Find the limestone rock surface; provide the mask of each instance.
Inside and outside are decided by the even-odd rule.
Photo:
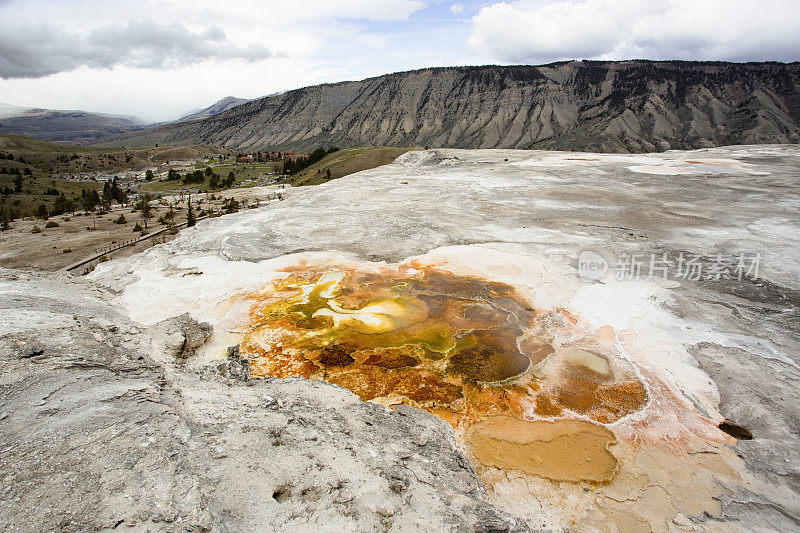
[[[154,353],[161,354],[177,358],[186,358],[194,355],[194,351],[205,343],[213,333],[213,326],[206,322],[199,322],[192,318],[189,313],[184,313],[178,316],[167,319],[153,326],[149,331],[152,340]]]
[[[341,387],[302,380],[244,382],[224,378],[213,369],[190,371],[153,360],[149,334],[104,300],[108,296],[85,282],[58,275],[43,275],[3,270],[0,274],[0,523],[2,531],[61,530],[185,531],[367,531],[523,531],[526,524],[490,504],[472,466],[456,448],[452,433],[443,421],[413,408],[392,410],[363,402]],[[169,325],[189,330],[192,340],[196,329],[206,332],[185,316]]]

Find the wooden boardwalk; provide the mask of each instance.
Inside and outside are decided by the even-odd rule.
[[[104,256],[121,249],[129,246],[133,246],[141,242],[145,241],[169,231],[173,229],[179,229],[186,226],[186,221],[171,227],[166,227],[153,232],[141,237],[129,239],[98,250],[93,255],[84,258],[59,270],[66,272],[71,272],[75,269],[99,259]],[[209,217],[207,215],[196,219],[198,221]]]

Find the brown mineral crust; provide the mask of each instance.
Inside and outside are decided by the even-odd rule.
[[[406,349],[401,348],[395,349],[387,349],[377,350],[372,353],[364,360],[362,364],[367,365],[377,366],[388,369],[395,369],[407,367],[414,367],[420,365],[421,361],[418,357],[408,354]]]
[[[643,384],[637,380],[630,380],[600,385],[595,391],[595,396],[606,413],[612,416],[607,420],[603,420],[599,418],[594,418],[601,422],[613,422],[623,417],[638,411],[644,407],[648,400],[647,392]]]
[[[643,385],[624,373],[612,372],[605,356],[571,347],[556,362],[557,373],[547,378],[537,377],[527,371],[553,354],[549,329],[572,329],[578,320],[562,309],[537,325],[537,316],[509,285],[422,268],[406,273],[385,269],[377,273],[339,268],[337,276],[322,278],[328,272],[321,269],[295,273],[264,291],[249,295],[255,301],[250,313],[253,332],[246,334],[241,350],[253,356],[251,376],[318,378],[348,388],[364,401],[376,400],[387,405],[408,404],[427,410],[464,432],[474,435],[475,457],[483,464],[512,469],[557,480],[605,483],[616,470],[616,461],[606,448],[615,436],[598,425],[559,419],[556,425],[537,426],[526,419],[532,411],[544,418],[561,417],[567,409],[601,422],[612,422],[643,407],[648,399]],[[558,459],[561,448],[568,459]]]
[[[468,435],[472,452],[481,464],[508,470],[516,470],[555,481],[582,482],[605,484],[611,481],[618,469],[618,460],[609,450],[609,446],[616,443],[616,438],[611,431],[602,426],[581,420],[527,421],[505,416],[498,416],[473,425]]]
[[[469,336],[472,346],[461,350],[452,355],[449,360],[448,372],[458,375],[467,380],[479,382],[500,382],[521,374],[530,366],[530,359],[524,354],[519,351],[515,340],[522,334],[521,330],[508,328],[491,328],[493,329],[473,331]]]
[[[356,360],[352,355],[359,348],[351,344],[343,343],[337,343],[323,347],[315,361],[325,367],[336,366],[344,367],[353,364]]]
[[[536,395],[535,406],[535,412],[539,415],[545,417],[554,417],[562,414],[562,409],[553,403],[549,397],[543,394]]]
[[[326,374],[326,380],[349,389],[358,395],[362,400],[366,401],[381,397],[387,397],[392,394],[406,397],[421,405],[448,406],[463,396],[460,386],[445,382],[440,374],[436,372],[415,369],[396,371],[387,371],[377,367],[367,366]]]
[[[266,354],[266,353],[251,360],[250,367],[250,377],[274,377],[278,378],[301,377],[308,379],[321,369],[311,361],[299,355],[292,355],[280,350],[276,350]],[[255,353],[248,349],[246,353],[250,354]]]
[[[574,372],[566,378],[562,380],[555,388],[554,400],[559,405],[575,412],[585,414],[595,408],[597,404],[597,400],[594,393],[600,383],[588,376],[583,372]]]
[[[527,336],[520,343],[522,352],[530,359],[531,365],[535,365],[541,362],[550,354],[554,353],[554,349],[551,345],[544,342],[539,338],[534,336]]]
[[[531,389],[515,385],[507,386],[496,386],[472,383],[466,382],[463,387],[465,397],[467,401],[467,418],[475,419],[484,418],[489,415],[507,414],[523,418],[526,406],[529,402],[532,394]]]
[[[583,414],[598,422],[607,423],[614,422],[627,415],[640,410],[646,405],[648,398],[644,385],[636,379],[616,379],[611,375],[605,376],[583,366],[574,366],[565,371],[554,386],[546,392],[547,400],[558,407],[571,410],[576,413]],[[545,402],[545,396],[536,402]]]

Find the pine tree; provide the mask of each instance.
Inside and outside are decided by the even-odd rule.
[[[137,206],[140,211],[141,217],[144,224],[144,228],[148,228],[148,221],[152,216],[150,201],[150,197],[149,193],[145,193]]]
[[[195,226],[196,222],[196,220],[191,202],[191,196],[189,196],[188,201],[187,221],[186,223],[187,227],[191,227]]]
[[[0,231],[6,231],[11,228],[9,221],[10,217],[5,208],[0,207]]]

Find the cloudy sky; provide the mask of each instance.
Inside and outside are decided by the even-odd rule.
[[[357,79],[391,72],[431,66],[537,63],[566,59],[652,59],[759,60],[800,61],[800,0],[522,0],[505,2],[413,0],[190,0],[0,0],[0,102],[7,104],[128,114],[150,121],[169,120],[228,95],[250,98],[317,83]]]

